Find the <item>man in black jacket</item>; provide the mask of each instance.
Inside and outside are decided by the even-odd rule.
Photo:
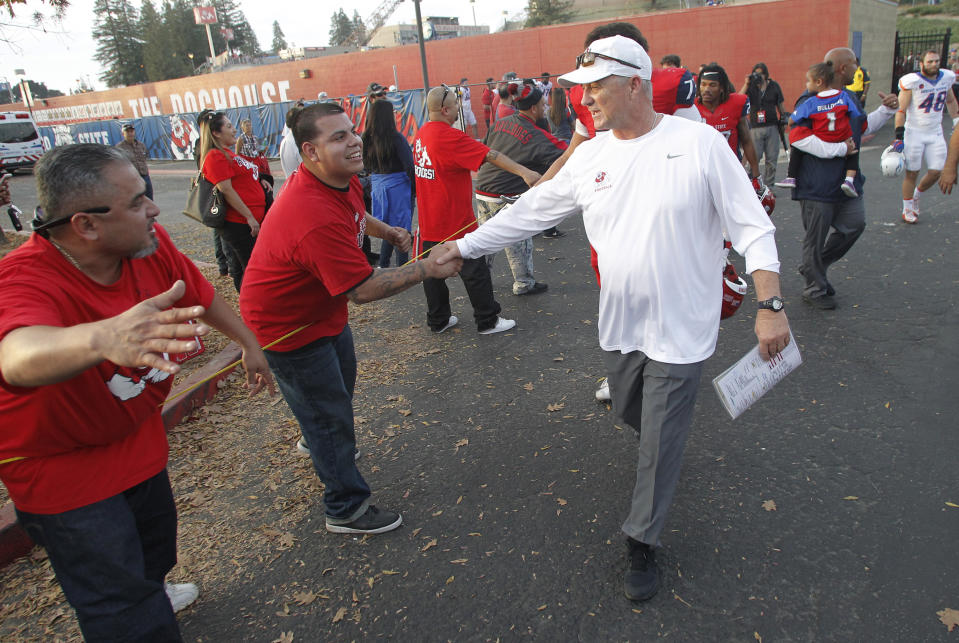
[[[505,118],[496,121],[488,132],[485,142],[490,148],[504,154],[524,166],[542,174],[566,150],[567,144],[536,125],[537,121],[545,116],[546,108],[544,93],[534,82],[526,81],[514,99],[514,104],[519,111]],[[482,166],[476,177],[477,214],[480,223],[484,223],[495,215],[506,205],[502,197],[518,196],[529,189],[526,183],[518,176],[487,163]],[[547,289],[547,284],[536,281],[533,275],[533,245],[531,237],[504,249],[514,278],[513,295],[531,295],[543,292]],[[488,255],[487,260],[491,266],[494,255]]]
[[[783,107],[784,98],[780,85],[769,77],[768,69],[765,63],[759,62],[754,67],[751,73],[746,78],[740,93],[746,94],[749,99],[750,108],[749,121],[750,132],[756,149],[757,161],[764,159],[762,178],[767,186],[774,185],[780,145],[780,124],[786,122]]]
[[[845,162],[843,157],[850,151],[846,143],[826,143],[810,136],[810,144],[817,147],[802,147],[806,153],[792,198],[800,202],[805,235],[802,248],[802,262],[799,270],[804,279],[803,301],[815,308],[829,310],[836,308],[835,291],[825,275],[829,266],[844,256],[864,231],[865,217],[863,198],[863,175],[860,171],[855,178],[855,186],[859,196],[852,198],[846,196],[840,188],[845,172]],[[876,133],[895,113],[898,103],[897,95],[878,92],[883,105],[867,116],[849,117],[856,149],[860,147],[861,138]],[[849,48],[835,48],[826,53],[825,62],[833,64],[834,80],[830,87],[842,91],[852,80],[857,68],[856,55]],[[797,106],[812,95],[807,91],[797,101]],[[857,97],[846,91],[849,101],[858,104]]]

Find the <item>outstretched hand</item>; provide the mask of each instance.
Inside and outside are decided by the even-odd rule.
[[[463,261],[456,246],[455,242],[448,242],[435,246],[431,249],[426,261],[425,266],[430,277],[443,279],[457,275],[462,267]],[[449,248],[452,244],[452,250]]]
[[[455,241],[449,241],[442,244],[435,246],[431,249],[430,256],[439,266],[451,261],[462,261],[462,257],[457,244]]]
[[[201,306],[174,308],[174,304],[185,295],[186,286],[182,280],[178,280],[168,291],[143,301],[117,316],[104,320],[95,340],[95,346],[105,359],[121,366],[154,368],[172,374],[178,373],[180,366],[163,356],[187,352],[197,349],[197,342],[189,338],[207,334],[210,328],[204,324],[191,324],[186,322],[202,316],[206,310]]]
[[[412,239],[409,231],[401,227],[392,226],[388,234],[389,238],[387,240],[396,248],[401,252],[409,252],[412,245]]]
[[[894,109],[898,109],[899,103],[898,95],[894,93],[887,94],[880,91],[878,95],[881,101],[882,105],[888,108]]]

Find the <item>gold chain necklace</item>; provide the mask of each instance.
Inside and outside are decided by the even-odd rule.
[[[83,270],[78,262],[66,249],[61,246],[51,238],[49,238],[50,243],[76,268],[82,272]]]

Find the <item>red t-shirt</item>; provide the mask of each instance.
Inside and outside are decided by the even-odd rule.
[[[481,100],[483,106],[484,114],[488,117],[492,112],[492,106],[494,94],[494,91],[486,87],[483,92]]]
[[[259,168],[256,162],[250,161],[245,157],[235,154],[229,150],[213,150],[209,152],[204,161],[202,171],[207,180],[215,184],[230,179],[233,188],[251,211],[255,219],[260,223],[264,219],[265,196],[262,186],[259,182]],[[228,204],[227,209],[226,220],[237,223],[246,224],[246,219],[236,210]],[[229,155],[229,160],[225,155]]]
[[[711,111],[702,105],[701,101],[697,98],[696,105],[705,122],[725,136],[734,153],[739,157],[738,144],[738,125],[741,119],[747,117],[749,112],[749,101],[746,95],[738,93],[731,93],[726,101],[716,107],[715,111]]]
[[[12,387],[0,376],[0,411],[4,427],[0,434],[0,460],[21,456],[27,459],[0,464],[0,476],[16,506],[27,513],[56,514],[97,502],[122,492],[164,470],[169,449],[159,408],[172,387],[173,376],[148,368],[127,368],[105,361],[64,382],[31,388]],[[178,278],[186,282],[186,293],[175,306],[210,306],[215,292],[190,260],[179,252],[160,225],[155,226],[159,249],[147,258],[123,261],[121,278],[109,287],[98,284],[76,269],[50,242],[36,234],[0,262],[0,340],[16,328],[39,325],[65,327],[102,320],[120,314],[141,301],[167,291]]]
[[[472,206],[473,193],[471,172],[479,169],[491,149],[445,122],[429,121],[420,128],[414,146],[414,158],[420,239],[435,242],[461,238],[475,226],[476,221]]]
[[[348,190],[339,190],[324,184],[303,165],[289,177],[261,229],[244,275],[240,298],[241,315],[263,346],[303,326],[308,327],[268,349],[283,352],[294,350],[320,338],[340,334],[348,320],[347,292],[369,278],[373,272],[361,248],[365,230],[365,210],[362,187],[357,177],[352,177]]]

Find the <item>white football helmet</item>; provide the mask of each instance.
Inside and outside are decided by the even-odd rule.
[[[905,164],[904,155],[900,152],[896,152],[890,144],[883,152],[881,156],[881,170],[884,177],[895,177],[900,175],[904,172]]]

